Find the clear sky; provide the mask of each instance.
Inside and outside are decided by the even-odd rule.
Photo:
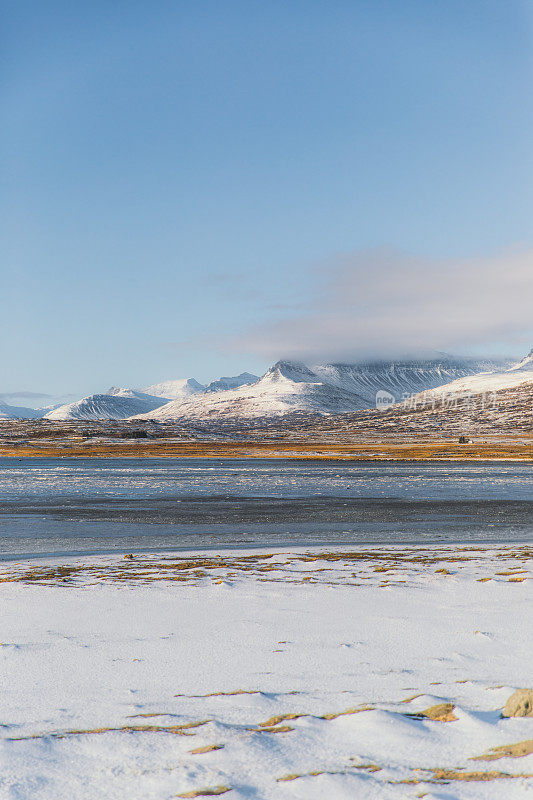
[[[114,384],[139,387],[159,380],[193,375],[201,381],[246,370],[260,373],[278,356],[302,352],[311,326],[315,337],[308,356],[345,357],[366,350],[360,310],[371,316],[380,305],[380,288],[388,291],[391,325],[379,347],[374,330],[367,349],[386,350],[390,343],[412,345],[415,328],[408,327],[425,300],[390,289],[398,283],[441,295],[440,323],[429,343],[447,348],[516,352],[533,347],[531,316],[524,302],[532,287],[532,84],[533,4],[519,0],[185,0],[61,2],[7,0],[3,3],[1,151],[3,155],[0,394],[27,391],[81,396]],[[487,273],[486,314],[478,334],[465,322]],[[462,316],[453,312],[455,294],[466,297]],[[329,347],[319,349],[321,325]],[[336,296],[343,325],[336,326]]]

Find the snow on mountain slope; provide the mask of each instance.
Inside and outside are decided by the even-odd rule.
[[[407,397],[440,397],[445,394],[478,394],[516,387],[533,381],[533,350],[526,358],[516,364],[495,368],[494,363],[445,357],[435,360],[349,364],[322,364],[311,369],[304,365],[280,360],[259,379],[249,373],[221,378],[205,387],[192,378],[168,381],[153,385],[143,392],[113,387],[103,394],[95,394],[78,401],[47,409],[19,408],[0,402],[0,419],[43,417],[52,420],[70,420],[123,419],[139,417],[167,420],[245,419],[278,416],[294,412],[317,413],[323,415],[341,414],[375,407],[376,392],[383,391],[391,393],[398,402]]]
[[[205,386],[201,384],[193,378],[180,379],[164,381],[147,387],[141,390],[145,394],[157,397],[161,397],[169,400],[173,400],[182,398],[186,398],[205,390]]]
[[[531,349],[529,353],[526,357],[516,364],[510,367],[509,371],[528,370],[533,370],[533,349]]]
[[[444,398],[465,397],[492,393],[515,388],[527,384],[533,384],[533,350],[526,357],[516,364],[504,370],[496,370],[481,372],[477,374],[459,378],[429,391],[424,391],[413,396],[409,402],[425,404],[440,401]]]
[[[166,403],[166,399],[127,389],[112,387],[107,393],[91,395],[76,402],[63,405],[45,414],[44,418],[52,420],[70,420],[125,419],[133,415],[143,415]]]
[[[40,418],[42,414],[41,410],[25,407],[12,406],[0,401],[0,420],[13,419],[33,419]]]
[[[161,421],[179,419],[239,419],[277,416],[297,411],[302,411],[327,415],[350,412],[360,407],[361,399],[354,394],[325,383],[305,365],[280,360],[266,372],[264,376],[252,384],[233,389],[203,394],[189,401],[174,401],[163,406],[149,414],[149,418]]]
[[[227,376],[222,377],[217,380],[211,382],[205,389],[206,392],[213,392],[224,391],[230,389],[235,389],[244,385],[249,385],[258,381],[260,377],[247,372],[244,372],[238,375],[229,377]]]
[[[328,364],[313,366],[313,370],[322,380],[347,391],[353,392],[363,399],[363,403],[357,407],[362,409],[375,407],[375,400],[377,391],[384,391],[393,395],[397,402],[408,396],[446,384],[454,380],[478,373],[482,370],[494,368],[494,364],[490,362],[461,359],[443,358],[439,359],[388,362],[373,362],[353,364]]]

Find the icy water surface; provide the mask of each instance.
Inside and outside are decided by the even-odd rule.
[[[476,463],[305,461],[281,459],[119,459],[0,459],[0,557],[5,559],[34,554],[123,551],[210,547],[329,543],[334,544],[526,541],[533,537],[532,465],[507,462]]]

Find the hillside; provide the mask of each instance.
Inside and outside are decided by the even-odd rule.
[[[159,406],[167,402],[165,399],[127,389],[112,387],[107,393],[92,395],[75,402],[61,406],[47,413],[43,418],[51,420],[84,420],[125,419],[135,414],[149,413]]]
[[[375,407],[376,392],[381,391],[390,393],[399,402],[411,395],[443,385],[460,378],[467,377],[482,371],[493,369],[495,365],[491,362],[468,359],[458,359],[444,357],[439,359],[402,361],[380,361],[354,364],[338,363],[313,366],[313,370],[322,380],[335,386],[354,393],[362,399],[359,409]]]
[[[533,383],[533,349],[526,357],[519,362],[504,370],[497,370],[487,371],[457,379],[430,390],[418,393],[408,400],[409,405],[419,406],[430,405],[437,407],[463,400],[470,398],[479,404],[475,399],[482,395],[486,396],[484,403],[490,401],[489,395],[516,389]]]
[[[42,410],[25,407],[12,406],[0,401],[0,419],[35,419],[42,416]]]

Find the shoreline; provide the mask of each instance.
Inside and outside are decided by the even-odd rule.
[[[341,558],[346,555],[363,553],[370,558],[384,554],[394,556],[405,556],[408,562],[410,555],[423,553],[441,554],[444,559],[449,555],[453,557],[461,553],[481,554],[500,550],[504,553],[517,550],[526,551],[533,560],[533,541],[518,537],[516,540],[499,543],[493,541],[457,542],[406,542],[390,543],[362,542],[347,544],[335,542],[312,542],[299,544],[290,542],[284,542],[273,544],[230,544],[165,548],[159,547],[136,549],[105,550],[37,553],[22,554],[0,558],[0,577],[8,565],[30,563],[35,560],[41,564],[48,561],[52,565],[71,561],[76,562],[90,561],[96,564],[116,561],[139,562],[143,559],[183,560],[189,562],[195,559],[219,558],[221,562],[231,558],[261,558],[284,554],[298,557],[312,552],[313,557],[325,553],[334,553]]]
[[[113,560],[121,561],[132,556],[136,560],[159,558],[185,560],[219,557],[220,559],[243,556],[260,556],[282,552],[299,555],[312,551],[317,553],[334,551],[338,554],[360,552],[376,553],[433,552],[454,553],[464,551],[480,552],[496,550],[500,547],[506,550],[519,549],[532,550],[533,558],[533,539],[518,537],[501,543],[488,539],[479,539],[467,541],[411,541],[391,542],[359,541],[348,544],[333,540],[329,542],[317,540],[299,544],[291,541],[283,541],[269,544],[259,543],[225,543],[203,545],[162,547],[131,547],[91,549],[84,550],[17,553],[10,555],[0,555],[0,575],[9,565],[29,563],[35,561],[39,563],[62,564],[66,562],[90,560],[95,562]]]

